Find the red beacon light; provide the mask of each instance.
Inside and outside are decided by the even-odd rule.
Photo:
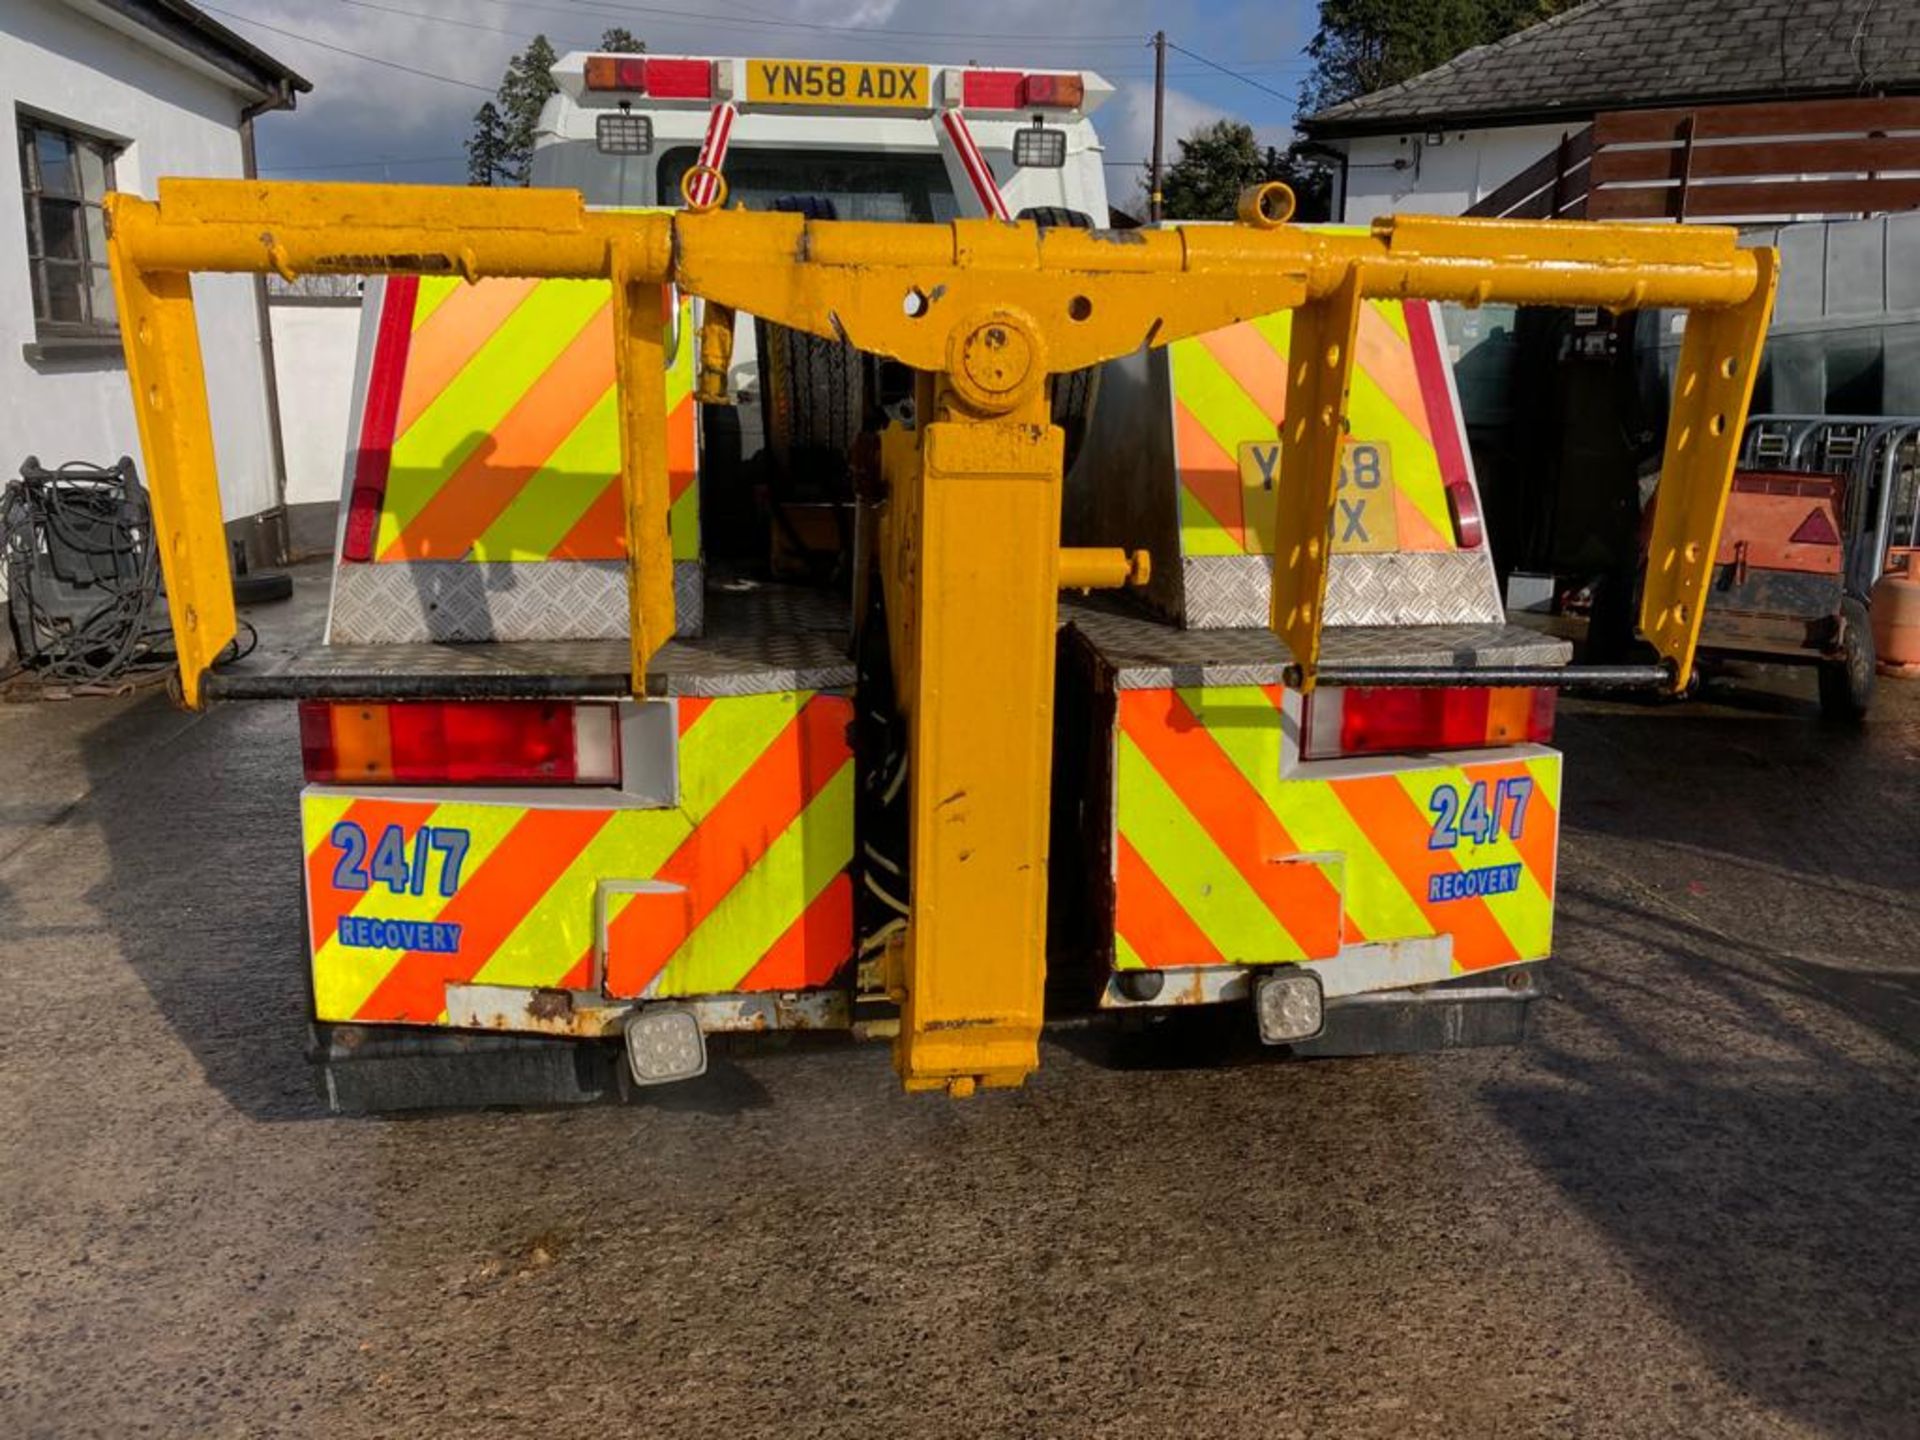
[[[585,88],[592,92],[616,92],[644,94],[657,99],[711,99],[713,92],[713,62],[705,59],[670,58],[617,55],[595,55],[587,58],[584,69]]]

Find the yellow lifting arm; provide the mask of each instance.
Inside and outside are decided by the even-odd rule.
[[[898,694],[911,734],[912,917],[887,966],[903,1011],[895,1062],[910,1088],[1016,1084],[1036,1065],[1042,993],[1056,590],[1143,576],[1147,560],[1060,551],[1061,436],[1047,419],[1046,378],[1280,310],[1295,309],[1271,618],[1310,687],[1318,658],[1327,558],[1359,306],[1373,296],[1693,311],[1682,352],[1644,595],[1642,627],[1684,685],[1774,288],[1773,253],[1738,249],[1730,229],[1408,218],[1381,220],[1368,233],[1316,233],[1281,225],[1273,192],[1253,198],[1242,225],[1117,234],[968,219],[941,226],[809,221],[795,214],[589,212],[575,193],[165,180],[156,202],[109,196],[110,253],[187,703],[200,704],[205,672],[233,634],[234,618],[189,278],[196,271],[605,278],[614,284],[632,620],[631,686],[640,693],[652,655],[673,631],[659,286],[891,357],[921,371],[918,430],[884,435],[881,465],[891,484],[879,544]],[[709,368],[725,364],[717,332]]]
[[[1352,372],[1351,317],[1358,300],[1384,296],[1628,309],[1656,305],[1699,312],[1684,344],[1643,605],[1643,630],[1686,683],[1704,590],[1775,283],[1771,252],[1737,249],[1730,229],[1397,217],[1360,234],[1311,232],[1273,223],[1112,234],[964,219],[945,226],[810,221],[798,215],[715,211],[672,215],[588,211],[575,192],[165,180],[159,203],[110,196],[111,257],[189,703],[197,703],[200,674],[234,632],[223,544],[219,544],[210,429],[186,275],[198,271],[618,277],[631,323],[621,325],[623,373],[649,375],[645,287],[673,280],[689,293],[945,375],[974,419],[1008,414],[1055,374],[1282,309],[1301,308],[1323,367],[1297,367],[1289,398],[1313,407],[1288,422],[1310,442],[1285,451],[1273,622],[1312,684],[1345,396]],[[621,386],[636,586],[635,682],[672,627],[670,586],[658,579],[665,511],[659,460],[648,460],[648,385]]]

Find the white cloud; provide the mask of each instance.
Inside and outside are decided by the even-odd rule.
[[[1117,94],[1095,116],[1095,123],[1106,149],[1110,202],[1124,210],[1145,215],[1145,163],[1151,156],[1153,92],[1150,82],[1122,85]],[[1169,163],[1178,153],[1177,140],[1198,127],[1224,117],[1227,112],[1169,86],[1165,96],[1163,134],[1164,157]]]

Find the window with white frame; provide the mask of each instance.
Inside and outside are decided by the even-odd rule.
[[[114,336],[117,328],[108,261],[103,203],[106,194],[114,185],[114,160],[123,147],[114,142],[23,112],[18,117],[18,136],[32,296],[37,332],[42,340]]]

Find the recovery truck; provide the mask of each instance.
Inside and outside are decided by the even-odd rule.
[[[1250,191],[1236,223],[1111,231],[1091,111],[1110,89],[1094,74],[750,58],[568,55],[526,192],[163,179],[156,201],[110,197],[111,256],[186,702],[296,699],[308,782],[300,808],[317,1052],[336,1106],[411,1104],[418,1066],[459,1067],[454,1100],[548,1098],[698,1075],[716,1033],[835,1029],[888,1037],[903,1085],[963,1095],[1030,1075],[1046,1018],[1240,1006],[1263,1041],[1319,1055],[1516,1038],[1551,944],[1562,760],[1549,741],[1555,693],[1571,684],[1684,685],[1773,290],[1774,257],[1719,229],[1399,218],[1360,231],[1293,227],[1284,185]],[[1640,615],[1644,663],[1576,668],[1561,645],[1505,623],[1433,301],[1689,309]],[[190,289],[193,271],[370,274],[326,642],[272,670],[214,665],[235,627]]]

